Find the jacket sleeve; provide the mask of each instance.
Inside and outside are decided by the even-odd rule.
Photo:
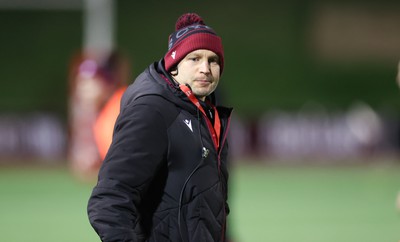
[[[154,107],[144,104],[132,104],[123,110],[117,120],[114,131],[113,140],[99,173],[98,182],[93,191],[88,203],[88,215],[91,224],[100,237],[103,242],[122,241],[144,241],[146,239],[141,226],[141,218],[138,208],[140,206],[143,196],[154,176],[164,159],[167,149],[167,128],[160,113]]]

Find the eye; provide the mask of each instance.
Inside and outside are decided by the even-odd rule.
[[[195,62],[200,60],[200,58],[198,57],[194,57],[190,58],[190,60],[195,61]]]
[[[217,56],[209,58],[209,63],[212,64],[219,64],[219,58]]]

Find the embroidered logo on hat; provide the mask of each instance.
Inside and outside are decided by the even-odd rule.
[[[176,53],[176,51],[173,51],[171,55],[172,58],[175,59]]]

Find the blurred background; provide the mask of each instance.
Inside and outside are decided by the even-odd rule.
[[[168,35],[173,32],[176,19],[185,12],[197,12],[223,39],[226,63],[218,92],[221,104],[234,107],[230,138],[232,161],[230,195],[231,213],[228,232],[232,241],[248,242],[275,241],[400,241],[400,202],[397,197],[400,190],[400,2],[388,0],[375,1],[341,0],[198,1],[60,0],[0,0],[0,81],[0,217],[0,241],[99,241],[86,216],[86,206],[111,131],[119,95],[149,64],[162,58],[167,49]]]

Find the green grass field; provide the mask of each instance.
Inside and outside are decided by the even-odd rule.
[[[338,242],[396,242],[400,240],[400,211],[396,211],[395,200],[400,188],[400,166],[319,167],[307,166],[266,166],[251,164],[253,165],[237,165],[231,172],[230,197],[231,212],[229,224],[230,234],[236,242]],[[67,169],[9,168],[1,167],[0,172],[0,241],[9,242],[89,242],[100,241],[88,222],[86,214],[86,204],[93,185],[77,181]]]

